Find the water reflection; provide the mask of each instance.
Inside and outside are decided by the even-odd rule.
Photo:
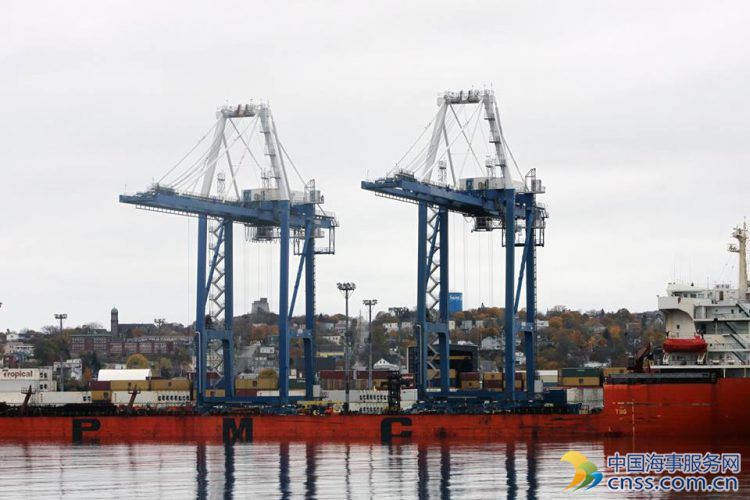
[[[291,494],[290,487],[290,469],[289,471],[290,464],[289,447],[290,447],[289,443],[284,442],[279,444],[279,487],[282,499],[289,499]]]
[[[306,449],[305,458],[306,456],[305,480],[304,484],[305,486],[305,498],[310,499],[316,499],[316,445],[313,443],[306,443],[305,447]]]
[[[450,447],[447,442],[440,443],[440,495],[442,499],[450,499],[450,476],[451,472],[450,453]]]
[[[202,500],[208,498],[208,481],[207,476],[208,470],[206,452],[207,452],[205,444],[199,444],[196,448],[196,470],[197,472],[196,477],[197,493],[196,497]]]
[[[0,445],[0,498],[27,498],[30,483],[35,497],[101,498],[116,495],[139,498],[167,497],[208,499],[219,498],[298,498],[385,499],[408,498],[432,499],[495,498],[570,498],[570,493],[563,490],[573,475],[569,464],[559,462],[561,455],[569,450],[581,451],[597,464],[603,464],[604,457],[615,452],[644,451],[666,452],[671,451],[728,451],[744,453],[743,470],[750,470],[750,445],[739,443],[702,442],[695,443],[653,441],[541,442],[530,440],[511,442],[461,444],[448,441],[429,443],[325,443],[321,442],[206,444],[155,445],[149,444],[107,445]],[[740,476],[740,491],[750,491],[750,477],[747,472]],[[595,498],[615,497],[604,488],[597,487]]]
[[[235,468],[234,464],[235,458],[235,450],[233,444],[225,444],[224,449],[225,456],[224,467],[225,472],[224,479],[224,496],[225,500],[230,500],[233,498],[233,494],[235,481]]]

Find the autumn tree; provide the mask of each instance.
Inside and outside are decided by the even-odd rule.
[[[127,369],[145,369],[150,367],[150,364],[147,358],[141,354],[137,353],[132,355],[127,358],[126,365]]]

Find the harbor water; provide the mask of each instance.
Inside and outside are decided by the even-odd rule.
[[[171,500],[189,498],[263,498],[382,499],[431,498],[478,499],[499,498],[538,499],[587,497],[592,498],[643,498],[644,492],[611,492],[605,482],[612,473],[606,466],[606,456],[634,451],[653,452],[741,453],[743,470],[738,474],[739,492],[720,495],[701,493],[650,493],[655,498],[729,498],[748,497],[750,489],[750,446],[734,442],[638,442],[625,439],[578,442],[540,442],[535,440],[485,443],[434,442],[430,443],[392,443],[260,442],[229,445],[205,444],[159,444],[75,445],[20,442],[0,444],[0,499],[56,498],[94,499],[107,498],[165,498]],[[574,467],[560,458],[568,451],[581,452],[602,472],[605,480],[589,491],[564,490],[574,477]]]

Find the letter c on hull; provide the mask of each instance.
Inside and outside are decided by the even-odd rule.
[[[394,437],[406,438],[410,438],[412,434],[412,430],[401,430],[399,433],[393,434],[393,424],[399,424],[403,427],[411,427],[412,423],[411,418],[405,417],[385,417],[381,422],[381,441],[385,443],[391,442]]]

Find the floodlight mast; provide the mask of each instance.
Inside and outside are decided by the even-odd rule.
[[[372,378],[372,370],[373,366],[372,355],[372,308],[378,303],[377,299],[363,299],[363,304],[368,307],[369,312],[368,325],[368,389],[371,390],[373,389]]]
[[[345,398],[344,411],[348,413],[350,404],[350,355],[351,333],[350,328],[349,305],[349,299],[356,288],[356,284],[349,282],[337,283],[337,288],[341,291],[345,298],[345,316],[346,320],[345,325],[345,349],[344,353],[345,361]]]

